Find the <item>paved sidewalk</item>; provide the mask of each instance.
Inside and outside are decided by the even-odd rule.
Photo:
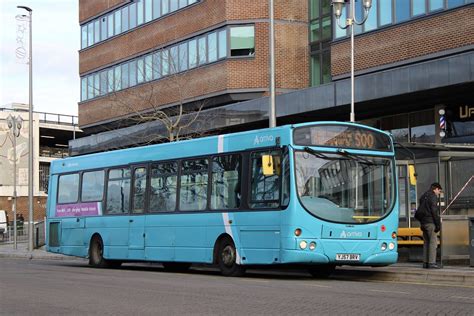
[[[402,262],[386,267],[365,267],[345,266],[339,267],[331,278],[358,281],[382,281],[403,282],[427,284],[438,285],[450,285],[471,287],[474,288],[474,267],[464,266],[444,266],[443,269],[423,269],[421,263],[415,263]],[[0,243],[0,258],[12,258],[40,260],[78,260],[85,261],[86,259],[68,256],[46,252],[44,249],[36,249],[30,253],[27,248],[27,243],[17,243],[17,249],[13,249],[13,244]]]

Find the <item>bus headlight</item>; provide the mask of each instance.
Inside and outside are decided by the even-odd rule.
[[[306,249],[307,245],[307,242],[303,240],[304,241],[300,241],[299,246],[302,250]]]
[[[309,245],[309,249],[312,250],[314,250],[316,247],[316,242],[311,242]]]
[[[382,243],[381,248],[382,251],[385,251],[387,248],[387,243],[383,242],[385,243]]]
[[[390,242],[389,245],[389,249],[392,250],[395,248],[395,244],[392,242]]]

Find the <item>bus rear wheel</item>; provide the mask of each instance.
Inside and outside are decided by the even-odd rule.
[[[307,269],[310,274],[315,278],[328,278],[335,270],[335,265],[316,265],[312,266]]]
[[[103,252],[104,248],[102,239],[98,236],[94,236],[92,240],[90,245],[89,256],[89,265],[98,268],[116,268],[120,267],[121,263],[120,261],[108,260],[103,257]]]
[[[217,259],[219,268],[223,276],[228,276],[235,277],[242,276],[245,272],[245,268],[241,265],[237,263],[237,253],[235,245],[229,238],[225,238],[219,243],[218,252],[218,257]]]

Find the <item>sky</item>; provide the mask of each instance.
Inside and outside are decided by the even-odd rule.
[[[77,103],[80,97],[80,80],[78,72],[78,51],[80,47],[80,29],[78,19],[78,0],[0,0],[0,107],[12,103],[29,103],[29,68],[27,64],[16,56],[16,50],[21,44],[21,32],[18,32],[16,15],[29,14],[26,10],[17,8],[18,5],[32,8],[32,16],[33,74],[33,105],[34,111],[73,115],[77,115]],[[23,37],[24,46],[28,49],[29,41],[28,31]],[[25,24],[27,29],[29,24]]]

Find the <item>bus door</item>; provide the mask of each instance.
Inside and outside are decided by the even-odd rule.
[[[143,259],[145,244],[145,220],[146,200],[147,202],[146,195],[147,179],[148,179],[146,166],[138,166],[133,169],[132,180],[132,189],[131,204],[132,202],[131,213],[129,219],[129,251],[140,250],[136,255]],[[130,252],[130,257],[134,256],[133,252]]]

